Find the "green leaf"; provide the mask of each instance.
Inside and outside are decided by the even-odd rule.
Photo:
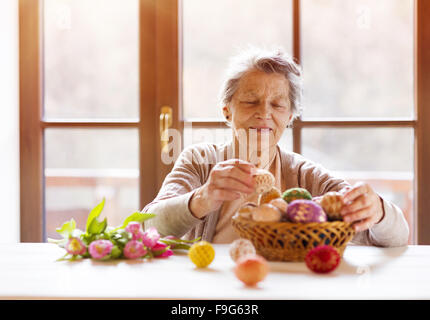
[[[89,234],[89,229],[94,220],[100,215],[104,207],[105,203],[105,198],[103,198],[102,202],[97,205],[97,206],[93,208],[89,215],[87,219],[86,226],[86,233]]]
[[[107,226],[107,218],[106,218],[101,222],[98,221],[97,218],[94,218],[88,228],[87,233],[89,234],[93,234],[97,235],[103,233],[105,230]]]
[[[66,252],[65,255],[57,259],[56,261],[63,261],[71,259],[67,256],[69,256],[69,253]]]
[[[63,224],[60,228],[56,228],[56,232],[63,236],[63,238],[69,238],[72,234],[76,227],[76,223],[74,219],[72,218],[71,220],[64,223]]]
[[[124,221],[122,225],[110,231],[112,232],[116,231],[120,229],[125,229],[130,222],[134,222],[135,221],[140,223],[144,222],[144,221],[154,217],[155,215],[156,214],[138,212],[134,212],[134,213],[127,217]]]
[[[194,243],[200,240],[201,238],[202,237],[197,237],[199,238],[196,238],[192,240],[187,240],[181,239],[180,242],[189,243]]]
[[[191,248],[191,244],[196,242],[200,240],[202,238],[200,237],[197,238],[192,240],[177,239],[161,238],[159,241],[168,245],[170,245],[172,250],[182,249],[187,250]]]

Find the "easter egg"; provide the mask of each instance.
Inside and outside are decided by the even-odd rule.
[[[288,203],[289,203],[295,200],[300,199],[312,200],[312,196],[311,195],[306,189],[302,188],[291,188],[287,190],[282,194],[282,198]]]
[[[277,198],[273,199],[268,203],[276,207],[280,210],[283,215],[285,215],[286,211],[287,211],[288,203],[284,200],[281,198]]]
[[[248,203],[244,205],[237,211],[236,216],[247,219],[251,219],[252,218],[252,214],[253,210],[257,207],[255,205],[251,203]]]
[[[253,177],[255,184],[255,189],[258,194],[260,194],[268,191],[273,187],[275,183],[275,179],[271,172],[267,170],[261,169],[256,169],[254,173],[253,172]]]
[[[259,282],[263,280],[267,275],[269,271],[269,267],[267,261],[262,257],[256,254],[249,254],[241,257],[237,260],[234,272],[237,278],[241,281],[248,286],[255,286]]]
[[[322,198],[319,200],[319,203],[327,215],[329,220],[342,220],[342,216],[340,212],[343,206],[343,199],[342,195],[338,192],[329,192],[325,194],[324,194]]]
[[[281,197],[281,192],[277,188],[273,186],[271,189],[265,192],[260,194],[258,201],[258,204],[261,205],[267,203],[268,203],[272,200]]]
[[[327,221],[327,217],[321,206],[314,202],[310,200],[295,200],[288,204],[286,215],[287,219],[292,222],[300,222],[304,223],[309,222],[323,222]]]
[[[230,247],[229,253],[232,260],[236,262],[240,257],[249,254],[253,254],[257,253],[251,241],[246,239],[236,239],[238,240],[233,241]]]
[[[254,221],[265,222],[276,222],[281,220],[282,215],[280,210],[274,206],[270,204],[264,204],[260,206],[255,208],[252,213],[252,218]]]
[[[329,245],[325,245],[321,246],[318,246],[310,250],[307,254],[305,258],[305,262],[308,268],[312,271],[318,273],[328,273],[336,269],[340,262],[340,256],[337,250],[333,247]]]
[[[215,256],[215,251],[213,247],[209,242],[205,241],[200,241],[198,242],[193,244],[188,251],[188,255],[191,261],[199,268],[203,268],[208,266],[213,260]]]

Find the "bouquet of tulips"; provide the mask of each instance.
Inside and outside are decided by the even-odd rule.
[[[105,198],[102,202],[92,209],[87,219],[85,232],[76,228],[76,223],[73,218],[69,221],[63,223],[61,227],[55,230],[64,238],[60,240],[48,239],[48,242],[57,244],[66,250],[66,254],[58,260],[73,260],[87,258],[102,260],[119,259],[124,258],[128,259],[151,258],[165,258],[173,255],[173,250],[182,249],[188,250],[193,242],[198,241],[199,238],[189,241],[170,236],[162,238],[156,229],[152,227],[144,231],[141,224],[146,220],[155,216],[154,214],[138,212],[133,213],[124,220],[123,224],[117,227],[112,227],[108,226],[106,217],[103,221],[97,220],[105,205]]]

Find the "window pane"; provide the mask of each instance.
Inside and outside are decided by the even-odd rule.
[[[413,129],[408,128],[394,129],[390,128],[364,129],[312,129],[303,129],[303,155],[307,158],[321,164],[325,167],[352,184],[359,181],[368,182],[381,196],[397,205],[402,209],[409,224],[412,240],[413,220],[413,188],[414,170],[413,166],[414,152],[414,138]]]
[[[237,54],[240,48],[244,48],[248,45],[271,47],[275,45],[280,46],[291,53],[292,29],[292,5],[290,0],[268,0],[263,2],[259,0],[221,0],[217,1],[183,0],[183,115],[185,119],[196,118],[222,118],[221,108],[218,102],[218,98],[222,83],[224,74],[228,66],[228,61],[231,56]]]
[[[304,117],[414,117],[413,98],[413,0],[306,0],[301,2],[302,16],[302,60],[304,72]]]
[[[139,118],[138,57],[139,40],[138,35],[138,0],[121,1],[117,0],[44,0],[44,69],[45,117],[70,119],[77,118]]]
[[[46,236],[50,238],[58,238],[55,229],[65,221],[74,218],[77,223],[77,227],[84,231],[87,217],[92,208],[106,197],[106,203],[101,218],[107,217],[109,225],[115,226],[120,224],[127,215],[139,210],[139,180],[138,131],[133,129],[46,129],[45,134],[45,206]]]

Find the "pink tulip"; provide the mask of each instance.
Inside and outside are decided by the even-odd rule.
[[[85,254],[86,250],[86,248],[84,244],[79,238],[73,237],[71,238],[70,238],[65,248],[68,253],[72,255],[81,255]]]
[[[173,252],[166,244],[159,242],[157,242],[152,248],[151,250],[155,258],[156,257],[163,258],[163,257],[167,257],[173,254]]]
[[[113,245],[111,241],[107,240],[96,240],[90,243],[88,250],[93,259],[101,259],[103,258],[111,252]]]
[[[133,236],[138,234],[142,229],[142,227],[140,223],[135,221],[131,221],[133,222],[128,223],[127,227],[126,225],[125,231],[130,232]]]
[[[149,248],[153,248],[157,243],[157,242],[160,238],[160,235],[156,229],[157,228],[151,227],[142,235],[142,241],[145,246]]]
[[[159,256],[156,258],[166,258],[172,255],[173,255],[173,251],[170,249],[168,249],[165,251]]]
[[[125,245],[124,250],[123,252],[125,257],[129,259],[136,259],[141,257],[145,255],[147,252],[144,247],[142,243],[136,240],[131,240]]]

